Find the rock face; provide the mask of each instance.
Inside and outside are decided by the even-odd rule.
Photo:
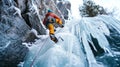
[[[71,10],[71,5],[69,1],[59,1],[57,4],[57,6],[63,15],[64,17],[64,19],[68,19],[68,12],[69,14],[68,10]],[[63,6],[64,6],[64,7],[63,8]]]
[[[24,58],[29,50],[26,46],[22,44],[24,40],[24,42],[30,42],[37,38],[33,32],[31,33],[27,33],[33,28],[39,33],[37,34],[43,35],[41,34],[46,34],[46,31],[43,25],[42,26],[42,21],[44,17],[47,12],[47,9],[52,9],[53,11],[54,12],[64,20],[64,19],[68,18],[68,13],[66,8],[69,7],[68,9],[70,9],[70,4],[66,3],[68,4],[68,7],[66,4],[62,4],[56,0],[0,0],[0,67],[16,67],[18,63],[24,61]],[[65,5],[66,5],[66,7],[64,8],[60,8]],[[57,6],[58,3],[58,8]],[[63,6],[60,6],[61,5]]]
[[[18,8],[14,6],[14,1],[10,0],[1,0],[0,3],[0,67],[15,67],[16,65],[17,64],[22,61],[23,61],[24,57],[25,57],[27,52],[28,52],[28,48],[24,45],[22,45],[22,39],[25,35],[26,33],[30,28],[26,23],[22,17],[20,13],[21,12]]]
[[[18,63],[22,62],[28,51],[28,48],[24,45],[20,44],[23,42],[19,40],[16,41],[10,41],[8,42],[9,44],[6,48],[2,47],[5,49],[1,50],[0,51],[0,59],[1,63],[0,61],[0,67],[16,67]]]
[[[38,34],[45,34],[45,28],[43,28],[41,19],[39,13],[39,8],[41,7],[37,7],[41,5],[36,3],[40,3],[36,1],[38,0],[32,1],[34,0],[16,0],[16,5],[17,3],[18,8],[20,8],[22,16],[30,28],[33,28],[37,30]]]

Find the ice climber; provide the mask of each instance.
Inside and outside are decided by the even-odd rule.
[[[48,30],[49,28],[49,33],[51,40],[53,40],[56,44],[58,41],[59,40],[55,37],[54,33],[55,35],[55,29],[53,29],[59,27],[63,28],[64,26],[61,19],[55,14],[51,11],[53,10],[48,10],[48,12],[45,16],[43,23]]]

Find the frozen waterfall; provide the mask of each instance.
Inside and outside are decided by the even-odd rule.
[[[102,51],[110,56],[114,56],[113,53],[114,52],[110,49],[110,45],[106,37],[106,36],[110,36],[110,32],[109,27],[111,27],[118,31],[120,34],[120,21],[119,21],[112,17],[104,15],[100,15],[102,16],[92,17],[86,17],[84,18],[80,17],[74,18],[70,18],[70,20],[67,20],[64,28],[62,29],[57,29],[56,35],[59,40],[59,42],[58,43],[54,43],[54,42],[50,40],[49,35],[36,35],[41,39],[36,40],[36,42],[32,44],[27,43],[26,45],[31,45],[31,47],[29,47],[29,52],[25,59],[24,64],[23,62],[23,67],[103,67],[107,66],[101,63],[96,60],[94,51],[97,52],[101,51],[100,50],[99,48],[101,48]],[[95,44],[93,41],[93,39],[97,41],[99,43]],[[76,15],[72,15],[73,17]]]
[[[115,28],[119,31],[120,29],[118,26],[116,26],[118,23],[118,21],[113,18],[110,17],[110,20],[108,17],[110,16],[97,16],[99,17],[89,18],[82,18],[79,22],[75,22],[78,23],[74,25],[69,27],[69,22],[68,25],[66,24],[65,28],[58,30],[60,31],[56,33],[56,35],[59,40],[59,42],[55,44],[55,43],[51,41],[48,35],[44,35],[40,37],[40,39],[35,42],[32,47],[28,47],[30,48],[30,51],[27,57],[25,62],[24,63],[24,67],[29,67],[31,64],[32,62],[33,64],[33,67],[96,67],[97,64],[100,67],[103,65],[99,64],[98,64],[90,47],[89,43],[91,43],[95,50],[97,51],[97,48],[93,45],[97,45],[92,42],[91,37],[92,36],[98,40],[99,45],[105,52],[110,54],[111,55],[112,55],[111,51],[109,47],[109,44],[105,36],[105,35],[109,36],[110,34],[108,27],[105,25],[110,25]],[[37,54],[37,57],[33,63],[33,58],[34,59]],[[71,20],[72,21],[75,19]],[[110,24],[113,23],[115,24]],[[63,40],[60,39],[62,38]],[[41,49],[40,51],[38,50]],[[111,21],[108,21],[109,20]]]

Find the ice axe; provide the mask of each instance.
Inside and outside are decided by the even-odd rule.
[[[62,37],[60,36],[57,38],[60,39],[63,41],[64,41]]]

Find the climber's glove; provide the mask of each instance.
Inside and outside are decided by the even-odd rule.
[[[62,28],[65,26],[63,24],[59,26]]]
[[[63,28],[65,26],[62,24],[61,28]]]

